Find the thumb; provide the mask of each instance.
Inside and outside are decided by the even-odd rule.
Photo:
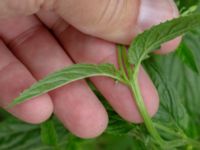
[[[28,15],[33,14],[37,12],[41,9],[45,9],[49,10],[52,9],[58,14],[66,21],[75,27],[79,30],[87,34],[101,38],[107,40],[118,43],[128,44],[134,36],[145,29],[150,27],[161,22],[178,16],[178,11],[175,4],[173,0],[19,0],[0,0],[0,19],[5,18],[12,16]],[[167,47],[171,47],[173,48],[176,42],[171,42]]]
[[[54,9],[56,13],[60,15],[62,18],[75,27],[79,30],[87,34],[91,35],[108,40],[114,42],[126,44],[130,43],[130,42],[135,35],[147,28],[151,27],[151,26],[167,20],[178,16],[178,11],[175,4],[173,0],[56,0]]]
[[[87,34],[102,38],[106,40],[117,42],[122,42],[127,41],[127,30],[131,34],[135,34],[133,29],[133,25],[136,24],[138,14],[139,10],[140,2],[139,0],[83,0],[58,0],[55,4],[55,11],[65,20],[79,30]]]

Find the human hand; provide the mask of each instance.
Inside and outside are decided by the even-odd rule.
[[[8,0],[6,1],[0,1],[0,35],[2,39],[0,43],[0,104],[3,108],[6,106],[25,89],[38,80],[50,73],[70,65],[74,62],[79,63],[99,63],[108,62],[117,65],[117,55],[114,43],[119,43],[128,44],[136,34],[153,25],[171,18],[176,17],[178,13],[174,3],[170,0],[140,0],[126,0],[122,1],[96,0],[87,0],[83,1],[77,0],[56,0],[58,1],[50,0],[46,1],[42,0],[20,0]],[[105,109],[84,81],[78,81],[55,90],[47,94],[26,102],[8,110],[13,115],[27,122],[34,123],[39,123],[49,118],[53,111],[55,114],[70,131],[78,136],[85,138],[95,137],[103,132],[107,125],[108,117]],[[127,121],[138,123],[142,121],[131,94],[127,87],[121,84],[117,84],[111,79],[103,77],[90,78],[94,84],[105,97],[116,111]],[[156,90],[148,76],[142,68],[139,75],[139,82],[144,100],[149,113],[152,117],[156,112],[159,104],[159,99]],[[161,49],[156,53],[166,53],[174,49],[179,42],[179,38],[163,45]]]

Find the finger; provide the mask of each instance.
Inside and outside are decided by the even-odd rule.
[[[28,18],[12,20],[14,21],[7,23],[7,26],[2,27],[3,36],[9,44],[13,52],[29,69],[36,78],[40,79],[44,77],[48,74],[57,70],[73,64],[69,58],[50,33],[41,25],[38,26],[36,22],[39,22],[33,17]],[[108,120],[106,112],[102,105],[84,81],[79,81],[63,87],[56,90],[50,93],[53,100],[55,113],[68,129],[75,134],[80,137],[89,138],[97,136],[103,132],[107,125]],[[14,24],[19,31],[12,31],[12,37],[9,33],[8,29],[9,24]],[[24,25],[27,25],[25,31]],[[27,23],[32,22],[32,25]],[[36,26],[31,26],[36,23]],[[16,22],[20,22],[17,25]]]
[[[10,104],[12,100],[18,96],[21,92],[35,82],[36,82],[35,78],[30,73],[21,62],[16,59],[16,58],[3,43],[0,39],[0,106],[4,108]],[[41,122],[46,120],[51,115],[53,110],[53,106],[50,98],[48,95],[44,95],[19,105],[7,110],[15,116],[27,122],[32,123],[41,123]]]
[[[82,34],[73,28],[69,27],[60,34],[59,26],[57,26],[58,28],[52,28],[57,35],[63,45],[67,50],[67,51],[76,62],[92,63],[109,62],[117,65],[117,56],[114,44]],[[131,93],[127,87],[121,84],[116,85],[114,81],[110,79],[106,78],[92,78],[92,80],[98,88],[108,100],[110,103],[121,116],[127,120],[133,122],[141,122],[142,120],[132,97]],[[159,101],[157,93],[151,81],[144,71],[141,68],[139,79],[141,88],[145,103],[150,115],[154,115],[157,110]],[[51,28],[53,25],[53,21],[48,19],[48,15],[44,13],[40,14],[40,18]],[[61,21],[60,23],[62,27],[67,24]],[[58,29],[58,33],[57,30]]]
[[[151,26],[178,16],[178,11],[175,4],[173,0],[124,0],[120,1],[112,0],[89,0],[85,1],[75,0],[71,1],[61,0],[57,0],[55,3],[55,12],[61,16],[65,20],[78,29],[84,33],[117,43],[129,44],[132,40],[135,35],[144,30],[151,27]],[[179,40],[175,40],[172,45],[171,43],[168,44],[174,46],[168,46],[166,50],[164,46],[162,51],[172,51],[168,49],[169,47],[173,49],[177,46]]]
[[[125,0],[121,1],[111,0],[90,0],[82,1],[78,0],[68,1],[62,0],[55,1],[54,11],[59,15],[63,17],[62,18],[81,31],[88,34],[103,38],[104,39],[113,41],[118,42],[126,42],[130,41],[130,35],[132,39],[134,34],[135,36],[135,31],[133,27],[137,21],[137,16],[139,12],[139,0]]]

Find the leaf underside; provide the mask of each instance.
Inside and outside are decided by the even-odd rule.
[[[50,75],[31,86],[31,87],[20,94],[20,96],[15,99],[14,100],[9,107],[11,107],[15,105],[23,102],[34,97],[41,95],[50,91],[57,88],[69,83],[82,79],[95,76],[105,76],[113,78],[117,80],[120,80],[120,75],[119,77],[118,72],[114,66],[115,65],[109,64],[103,64],[99,65],[89,64],[77,64],[69,67],[65,68]]]

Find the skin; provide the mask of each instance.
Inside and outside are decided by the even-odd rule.
[[[112,63],[118,66],[116,48],[114,43],[129,44],[133,37],[144,30],[156,24],[178,16],[177,8],[172,0],[126,0],[122,1],[114,0],[29,0],[5,0],[0,2],[0,106],[4,108],[25,89],[38,80],[55,71],[75,63]],[[20,119],[30,123],[40,123],[46,120],[54,113],[69,130],[76,135],[83,138],[91,138],[100,135],[106,128],[108,121],[106,110],[84,81],[78,81],[62,87],[42,96],[33,99],[8,110],[7,111]],[[103,77],[95,77],[90,79],[122,118],[128,121],[138,123],[143,122],[132,97],[131,93],[128,88],[121,84],[116,84],[113,80]],[[158,108],[159,102],[157,91],[145,71],[141,68],[139,75],[139,82],[145,104],[151,117],[155,114]],[[163,45],[157,53],[167,53],[175,49],[179,43],[180,37]]]

